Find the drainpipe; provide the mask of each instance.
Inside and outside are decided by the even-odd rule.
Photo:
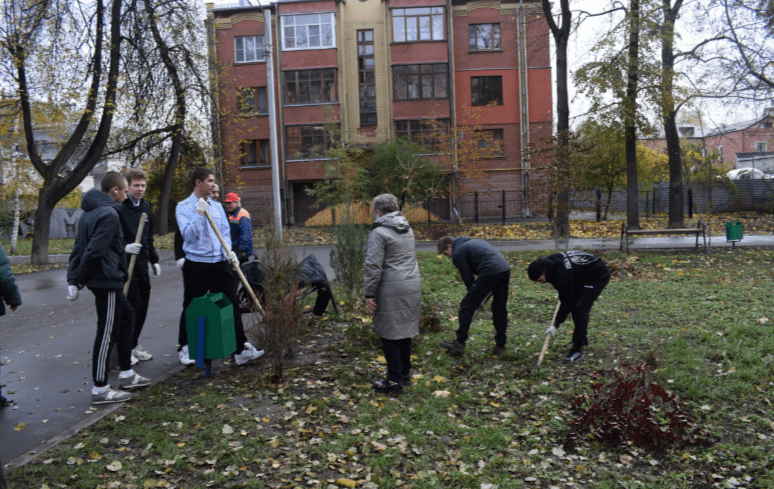
[[[271,12],[268,10],[264,12],[265,23],[268,29],[265,28],[267,60],[267,87],[270,133],[270,143],[272,155],[272,181],[275,229],[276,234],[281,242],[283,235],[282,216],[282,204],[280,188],[280,164],[278,148],[277,125],[274,77],[272,32],[271,25]]]

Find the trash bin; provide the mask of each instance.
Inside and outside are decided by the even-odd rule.
[[[202,360],[208,360],[227,357],[236,351],[236,340],[234,322],[234,313],[231,301],[222,293],[211,293],[195,299],[190,303],[185,312],[186,326],[189,345],[189,355],[192,360],[199,359],[200,352],[203,356]],[[199,342],[200,335],[203,339],[201,348]],[[197,361],[197,365],[201,366],[201,362]]]
[[[725,223],[726,234],[726,238],[727,242],[732,242],[732,245],[739,241],[743,240],[743,229],[741,221],[730,221]]]

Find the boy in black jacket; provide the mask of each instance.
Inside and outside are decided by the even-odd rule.
[[[87,285],[95,297],[97,313],[97,331],[92,350],[92,373],[94,384],[91,394],[93,404],[115,403],[130,400],[132,394],[112,389],[108,382],[108,375],[110,354],[114,344],[118,345],[118,357],[121,370],[118,383],[120,389],[132,389],[149,385],[150,380],[135,373],[130,365],[133,312],[123,293],[124,284],[127,278],[127,268],[124,253],[130,251],[125,243],[119,215],[120,204],[125,199],[128,186],[124,177],[117,172],[109,172],[102,178],[101,191],[93,188],[83,196],[81,208],[85,211],[78,221],[78,229],[67,272],[69,299],[76,300],[82,287]]]
[[[564,322],[570,312],[573,316],[574,326],[571,348],[564,363],[575,363],[583,357],[582,347],[588,345],[587,332],[590,311],[594,303],[610,280],[610,273],[604,261],[591,253],[580,251],[568,251],[551,255],[546,258],[539,258],[530,263],[527,270],[530,280],[543,284],[550,283],[557,290],[561,304],[555,322],[556,326],[552,325],[546,330],[546,334],[556,335],[557,326]]]
[[[132,356],[141,361],[151,360],[153,356],[139,345],[139,338],[146,319],[151,291],[151,285],[148,268],[149,262],[153,269],[154,276],[160,276],[160,271],[159,257],[154,246],[153,233],[153,220],[151,207],[149,203],[143,199],[146,188],[147,176],[144,171],[137,169],[131,169],[124,174],[128,184],[128,198],[124,200],[119,210],[121,217],[125,243],[129,245],[135,242],[142,214],[146,214],[143,230],[133,272],[127,298],[134,312],[134,321],[132,341]]]

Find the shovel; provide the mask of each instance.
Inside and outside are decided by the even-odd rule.
[[[130,286],[137,257],[136,253],[131,255],[128,271],[128,277],[123,290],[124,296],[127,296]],[[135,244],[140,244],[145,223],[147,216],[144,212],[141,215],[137,233],[136,235]]]
[[[537,361],[533,369],[539,369],[540,365],[549,346],[552,335],[550,333],[546,335],[545,341]],[[556,318],[561,305],[561,301],[558,301],[552,320],[551,325],[555,327]]]
[[[254,293],[252,288],[247,281],[240,268],[237,264],[231,263],[243,286],[247,291],[252,301],[254,308],[253,310],[258,312],[264,314],[263,309]],[[204,213],[209,223],[216,234],[222,246],[227,253],[232,252],[226,243],[208,211],[206,209]],[[234,307],[240,307],[237,303]]]

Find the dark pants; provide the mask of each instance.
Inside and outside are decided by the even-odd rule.
[[[574,328],[572,340],[575,348],[577,348],[588,345],[587,330],[590,315],[590,311],[594,303],[609,282],[610,278],[610,274],[606,265],[602,262],[598,274],[586,281],[580,296],[573,306],[572,313],[574,324]]]
[[[127,298],[134,312],[134,322],[132,344],[132,348],[136,347],[139,343],[139,338],[146,319],[151,291],[151,286],[149,274],[147,272],[143,273],[139,270],[135,270],[128,293]]]
[[[131,370],[131,343],[133,323],[133,311],[122,290],[92,288],[91,290],[94,295],[97,313],[97,332],[94,342],[92,353],[92,374],[95,387],[102,387],[107,385],[110,356],[113,345],[117,346],[119,365],[122,371]]]
[[[321,316],[325,313],[328,304],[331,299],[332,295],[329,289],[323,288],[317,288],[317,296],[314,308],[312,313],[316,316]]]
[[[411,368],[411,355],[412,339],[408,338],[393,340],[382,338],[382,346],[387,364],[387,379],[393,382],[399,382],[402,377],[409,377]]]
[[[188,344],[185,316],[185,310],[194,299],[210,293],[222,292],[231,301],[233,308],[237,347],[236,354],[241,353],[247,340],[244,332],[237,293],[238,279],[231,265],[227,260],[215,263],[204,263],[196,262],[186,259],[183,266],[183,276],[184,292],[183,311],[180,318],[178,342],[181,348]]]
[[[506,307],[509,287],[510,269],[491,276],[477,278],[471,286],[461,302],[458,315],[459,321],[459,328],[456,333],[457,341],[464,345],[468,339],[468,335],[473,316],[476,310],[482,303],[489,293],[492,292],[491,308],[495,333],[495,344],[504,348],[507,338],[507,311]]]

